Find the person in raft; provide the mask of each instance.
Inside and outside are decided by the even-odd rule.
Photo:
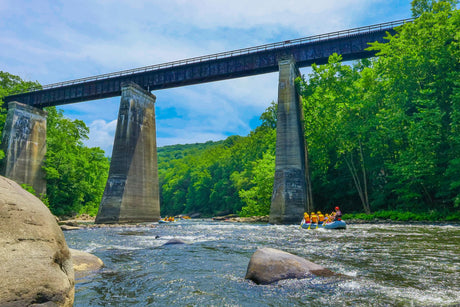
[[[309,224],[310,222],[310,218],[307,212],[304,213],[304,218],[302,222],[302,224]]]
[[[318,219],[321,224],[324,222],[325,218],[323,214],[322,215],[321,211],[318,211],[317,213]]]
[[[318,222],[318,216],[314,213],[316,212],[312,212],[311,215],[311,223],[313,224],[317,224]]]
[[[338,206],[336,206],[335,209],[335,214],[334,219],[340,221],[341,221],[342,214]]]

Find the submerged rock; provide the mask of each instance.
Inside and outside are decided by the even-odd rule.
[[[171,239],[164,244],[163,245],[163,246],[167,245],[182,244],[187,244],[186,242],[180,239],[174,238],[172,239]]]
[[[313,274],[319,276],[333,276],[335,273],[323,267],[298,256],[279,250],[271,248],[263,248],[257,250],[252,256],[248,265],[247,272],[245,278],[253,281],[257,284],[268,284],[285,279],[298,279],[305,278]]]
[[[75,226],[64,225],[60,225],[61,230],[64,231],[78,230],[82,228]]]
[[[46,206],[37,198],[20,187],[16,182],[0,176],[0,306],[27,306],[35,304],[40,304],[58,306],[72,306],[74,298],[74,273],[71,255],[62,232],[54,217]]]
[[[74,249],[70,249],[71,254],[73,261],[73,266],[75,273],[75,277],[78,278],[82,277],[94,271],[101,269],[104,265],[102,260],[96,256],[86,252]]]

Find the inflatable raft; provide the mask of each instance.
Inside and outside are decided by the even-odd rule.
[[[318,226],[316,223],[303,223],[301,226],[302,228],[307,229],[326,228],[324,229],[346,229],[346,222],[342,220],[338,221],[334,221],[330,223],[327,223],[323,224],[320,222]]]
[[[338,221],[332,221],[334,222],[324,224],[322,227],[326,229],[346,229],[346,222],[342,220]]]
[[[161,219],[157,222],[161,224],[164,223],[171,223],[176,221],[174,220],[170,221],[168,220]]]

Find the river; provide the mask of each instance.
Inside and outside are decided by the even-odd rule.
[[[64,233],[69,247],[93,253],[105,262],[104,270],[77,280],[74,306],[400,306],[447,305],[460,303],[460,226],[368,224],[351,224],[346,230],[302,229],[295,225],[287,226],[218,222],[207,220],[187,220],[174,223],[136,227],[88,228]],[[341,278],[310,277],[305,279],[280,281],[276,284],[260,286],[244,279],[251,255],[260,247],[271,247],[295,254],[335,271],[353,277],[349,279]],[[162,245],[172,238],[177,238],[190,243],[179,245]]]

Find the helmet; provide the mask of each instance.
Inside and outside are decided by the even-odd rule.
[[[337,206],[336,205],[335,210],[339,210],[339,207]]]
[[[306,212],[305,211],[304,216],[308,216],[308,213]]]
[[[312,212],[311,215],[315,215],[315,212]]]
[[[321,211],[318,211],[317,214],[321,214]]]

